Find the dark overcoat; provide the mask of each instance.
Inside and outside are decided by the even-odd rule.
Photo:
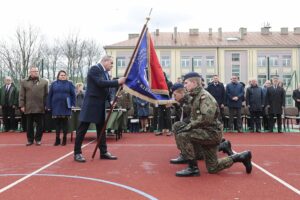
[[[75,107],[75,88],[72,82],[67,80],[57,80],[52,83],[50,87],[48,96],[47,101],[47,108],[51,110],[52,114],[52,116],[70,116],[71,114],[71,108],[69,108],[69,106]],[[70,104],[68,107],[68,102],[68,100]]]
[[[266,99],[266,105],[268,105],[270,106],[268,111],[270,115],[271,114],[282,114],[282,107],[286,106],[285,105],[285,90],[281,87],[277,87],[277,89],[276,89],[272,86],[267,88]]]
[[[105,72],[101,64],[97,64],[97,65],[92,66],[88,72],[87,79],[87,88],[84,99],[79,118],[80,121],[84,122],[97,123],[95,124],[102,123],[105,119],[105,101],[107,100],[109,93],[109,87],[118,87],[118,80],[109,80],[105,74]]]

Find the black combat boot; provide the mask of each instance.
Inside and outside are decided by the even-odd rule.
[[[221,142],[219,146],[219,151],[223,151],[221,152],[228,154],[226,155],[230,156],[234,154],[231,148],[231,142],[227,140],[226,140],[222,142]]]
[[[181,177],[199,176],[200,176],[200,173],[197,162],[196,160],[188,160],[188,166],[187,168],[180,171],[176,172],[176,176]]]
[[[252,156],[251,151],[243,151],[245,152],[238,153],[230,156],[233,160],[233,162],[242,162],[246,168],[246,172],[249,174],[251,173],[252,169],[252,165],[251,160]]]
[[[182,154],[179,154],[179,156],[177,158],[173,159],[170,160],[170,163],[173,164],[184,164],[188,163],[188,160],[185,159]]]
[[[55,146],[56,146],[60,145],[61,141],[59,135],[56,135],[56,139],[54,145]]]
[[[66,144],[67,137],[65,136],[68,135],[64,133],[62,142],[62,146],[65,146]]]

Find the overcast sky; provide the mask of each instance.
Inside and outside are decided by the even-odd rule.
[[[250,31],[259,31],[265,22],[269,22],[273,31],[279,31],[281,27],[288,27],[290,31],[295,27],[300,27],[300,21],[299,0],[286,0],[282,1],[272,0],[180,0],[173,1],[155,0],[148,1],[144,0],[69,0],[0,0],[0,38],[5,38],[9,35],[12,35],[18,26],[25,26],[29,24],[39,28],[41,32],[49,38],[63,38],[72,32],[79,32],[80,37],[85,38],[92,38],[98,41],[103,45],[107,45],[122,41],[127,39],[129,33],[139,33],[151,8],[153,8],[149,24],[149,28],[152,33],[156,29],[168,32],[173,31],[174,27],[178,26],[178,31],[187,32],[189,28],[199,28],[199,30],[207,32],[210,27],[216,32],[218,27],[222,27],[223,31],[236,31],[241,27],[246,27]]]

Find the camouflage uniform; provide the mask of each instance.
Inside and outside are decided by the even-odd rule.
[[[178,149],[181,151],[178,141],[178,135],[177,130],[178,130],[182,127],[186,126],[189,122],[190,124],[190,118],[191,108],[190,106],[191,96],[187,94],[180,100],[179,104],[181,105],[175,107],[176,122],[173,124],[172,129],[173,134],[174,132],[175,140],[176,144]],[[201,146],[199,145],[195,145],[196,150],[195,151],[197,160],[203,160],[203,151]]]
[[[227,157],[219,159],[217,158],[218,146],[222,140],[223,132],[222,134],[223,126],[218,119],[219,111],[218,105],[216,101],[206,90],[201,87],[197,87],[190,92],[190,96],[192,97],[191,104],[192,109],[191,112],[191,122],[185,125],[181,122],[177,124],[174,124],[174,129],[177,129],[177,139],[177,143],[182,152],[184,157],[189,160],[196,160],[195,146],[200,145],[203,149],[204,158],[206,165],[206,167],[209,173],[216,173],[226,168],[228,168],[233,165],[233,160],[231,157]]]
[[[122,113],[122,123],[120,127],[126,132],[128,128],[127,121],[128,123],[128,110],[130,110],[132,106],[132,99],[131,95],[124,90],[121,90],[119,94],[120,96],[119,100],[117,102],[116,107],[119,108],[126,109],[126,111]]]

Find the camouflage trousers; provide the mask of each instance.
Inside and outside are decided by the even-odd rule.
[[[206,166],[209,173],[213,174],[218,172],[233,165],[233,161],[231,157],[227,157],[219,159],[217,155],[218,150],[218,146],[222,138],[222,131],[219,135],[215,133],[211,134],[206,130],[200,129],[194,129],[188,132],[182,132],[177,135],[177,144],[183,155],[186,159],[191,160],[195,160],[197,155],[196,152],[197,146],[201,146]]]
[[[180,134],[176,131],[178,130],[184,126],[188,125],[184,122],[176,122],[172,127],[172,132],[174,133],[176,145],[177,147],[180,151],[182,156],[184,157],[184,156],[182,152],[179,145],[180,143],[178,141],[178,134]],[[200,146],[202,145],[194,145],[195,152],[195,156],[196,160],[204,160],[203,151],[202,147]]]

